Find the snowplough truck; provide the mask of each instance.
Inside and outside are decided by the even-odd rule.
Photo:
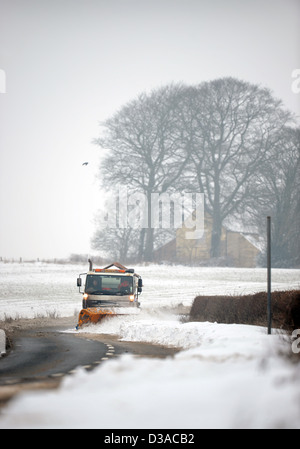
[[[76,327],[78,330],[83,324],[96,323],[109,316],[130,315],[137,312],[140,306],[139,295],[142,291],[142,280],[141,276],[137,274],[133,268],[127,268],[119,263],[115,262],[103,268],[93,268],[92,260],[89,260],[89,271],[86,273],[81,273],[77,279],[77,287],[79,287],[79,293],[83,293],[82,308],[79,314],[78,323]]]

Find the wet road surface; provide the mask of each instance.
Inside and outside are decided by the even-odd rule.
[[[68,333],[58,329],[33,329],[22,331],[14,340],[13,349],[4,357],[0,359],[0,385],[9,385],[27,382],[42,381],[49,379],[57,379],[69,374],[73,374],[80,366],[90,371],[107,360],[125,353],[148,357],[165,357],[174,355],[178,350],[145,343],[125,342],[120,342],[116,336]]]

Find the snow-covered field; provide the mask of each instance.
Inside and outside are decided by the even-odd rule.
[[[56,313],[60,317],[72,316],[80,310],[83,296],[78,293],[76,285],[76,279],[79,273],[83,273],[87,271],[88,266],[51,264],[41,263],[6,264],[0,262],[0,320],[8,317],[33,318],[37,316]],[[143,278],[144,289],[140,298],[143,310],[151,310],[163,307],[172,307],[181,304],[189,307],[198,294],[214,295],[219,294],[244,294],[267,290],[266,282],[267,274],[265,269],[210,268],[158,265],[134,267]],[[300,288],[300,270],[290,270],[278,269],[272,271],[272,290]]]
[[[172,315],[172,307],[179,304],[190,305],[197,294],[247,293],[266,290],[266,270],[260,269],[198,268],[159,266],[151,265],[137,270],[144,278],[144,290],[141,298],[143,307],[141,313],[135,317],[118,318],[85,328],[84,332],[116,334],[121,339],[132,341],[145,341],[180,347],[181,351],[174,358],[160,359],[150,359],[125,355],[116,359],[112,358],[90,373],[80,368],[76,374],[65,378],[58,390],[45,392],[28,392],[16,397],[0,414],[0,428],[53,428],[150,429],[251,428],[300,428],[300,364],[294,365],[278,354],[279,350],[291,351],[291,343],[274,332],[269,336],[264,327],[210,323],[182,323],[178,317]],[[33,317],[40,309],[57,311],[62,316],[73,315],[75,309],[80,309],[81,299],[75,286],[77,273],[86,271],[75,266],[15,265],[0,265],[1,289],[0,305],[2,314]],[[300,270],[272,270],[273,290],[299,288]]]

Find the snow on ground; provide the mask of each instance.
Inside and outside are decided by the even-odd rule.
[[[0,278],[1,282],[0,297],[0,321],[7,317],[33,318],[37,316],[56,313],[61,317],[71,316],[78,313],[81,307],[82,297],[78,292],[76,285],[76,279],[79,273],[83,273],[87,271],[88,266],[39,263],[0,263]],[[141,297],[142,308],[151,310],[155,307],[172,307],[180,304],[191,307],[194,297],[200,294],[210,295],[225,294],[242,294],[266,291],[267,274],[265,269],[244,269],[240,268],[172,266],[164,265],[150,265],[146,266],[135,267],[137,272],[143,277],[144,288]],[[272,290],[300,288],[300,270],[274,269],[272,273]]]
[[[78,332],[116,334],[121,339],[131,341],[144,341],[180,347],[181,351],[175,356],[163,360],[144,358],[127,355],[106,361],[93,371],[88,372],[81,368],[74,375],[65,377],[59,389],[54,391],[28,392],[18,396],[3,409],[0,415],[0,428],[52,428],[157,429],[245,428],[300,428],[300,365],[294,365],[278,354],[280,350],[291,351],[291,342],[274,332],[270,336],[263,327],[232,324],[202,323],[185,323],[171,313],[172,306],[180,304],[190,305],[197,294],[224,294],[245,293],[266,290],[266,274],[264,270],[148,266],[138,269],[144,280],[144,290],[141,298],[143,306],[140,314],[134,317],[113,318],[96,325],[91,325]],[[21,312],[30,314],[45,303],[59,311],[59,304],[64,304],[65,313],[77,306],[81,300],[69,296],[77,277],[78,267],[69,267],[60,272],[56,281],[59,268],[35,267],[35,274],[25,266],[13,271],[0,265],[0,273],[7,293],[15,302],[4,296],[0,298],[1,312],[12,314],[18,310],[15,301],[22,304],[22,294],[26,303]],[[299,288],[299,270],[273,270],[273,289]],[[31,293],[20,285],[25,277]],[[51,297],[51,291],[58,293],[57,297]]]
[[[0,414],[0,429],[11,428],[87,428],[110,429],[176,429],[229,428],[300,428],[300,365],[293,365],[277,355],[277,351],[286,344],[279,335],[267,335],[264,328],[254,326],[207,323],[181,323],[172,319],[164,321],[159,317],[151,328],[149,320],[146,324],[147,341],[159,341],[183,344],[186,348],[173,357],[162,360],[136,357],[127,355],[105,362],[92,372],[88,373],[82,368],[74,375],[64,378],[59,390],[44,392],[26,392],[14,399]],[[123,327],[123,338],[144,340],[142,329],[143,319],[136,326],[131,322],[132,333],[128,338],[129,320]],[[102,325],[90,326],[89,332],[101,332]],[[122,327],[119,322],[115,328],[117,333]],[[115,329],[111,319],[110,332]]]
[[[6,317],[32,318],[42,315],[57,313],[63,317],[73,315],[75,310],[79,310],[82,299],[78,293],[78,288],[76,288],[76,278],[83,268],[75,265],[45,264],[47,263],[0,263],[0,277],[1,281],[0,296],[0,321]]]

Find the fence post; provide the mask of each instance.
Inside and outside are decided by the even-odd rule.
[[[1,329],[0,330],[0,357],[1,359],[1,355],[6,353],[6,336],[5,332]]]
[[[267,312],[268,330],[268,334],[271,334],[272,318],[272,314],[271,293],[271,218],[269,215],[267,218]]]

